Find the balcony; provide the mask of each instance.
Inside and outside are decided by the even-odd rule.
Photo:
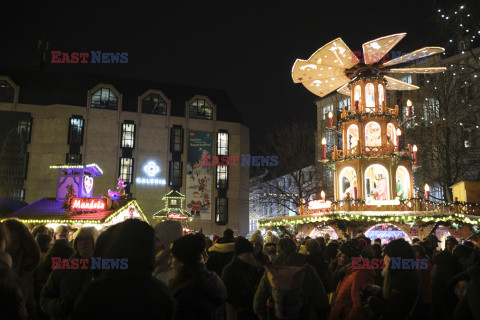
[[[396,151],[395,145],[392,143],[390,143],[386,146],[360,146],[358,145],[350,149],[346,150],[338,150],[336,145],[334,145],[332,153],[332,159],[335,160],[343,160],[343,159],[359,155],[376,156],[397,154],[401,156],[412,158],[412,149],[411,145],[408,145],[406,150]]]
[[[398,105],[396,105],[395,108],[382,107],[378,106],[374,107],[367,107],[365,108],[365,112],[361,112],[361,110],[357,109],[359,108],[354,106],[352,110],[347,110],[344,108],[342,108],[341,117],[341,119],[343,119],[354,116],[358,114],[368,114],[389,115],[396,117],[398,117],[399,111]]]

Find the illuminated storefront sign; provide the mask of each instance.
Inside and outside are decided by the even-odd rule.
[[[92,198],[74,198],[72,201],[71,205],[71,209],[75,211],[96,211],[105,210],[106,206],[106,202],[102,199]]]
[[[157,165],[155,161],[148,161],[143,167],[143,172],[148,176],[146,177],[136,177],[135,181],[137,184],[144,185],[166,185],[166,179],[164,179],[156,177],[158,175],[160,171],[160,167]]]
[[[168,219],[173,219],[184,220],[188,219],[188,216],[176,213],[169,213],[167,216]]]

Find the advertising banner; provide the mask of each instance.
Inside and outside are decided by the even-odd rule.
[[[211,132],[199,131],[188,131],[188,146],[186,178],[186,199],[187,211],[190,211],[194,219],[211,220],[211,188],[213,167],[201,165],[202,159],[202,155],[212,155],[213,143],[213,135]]]

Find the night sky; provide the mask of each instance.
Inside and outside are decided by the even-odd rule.
[[[434,40],[435,32],[432,22],[435,5],[430,1],[309,1],[236,0],[216,1],[179,1],[130,1],[128,7],[117,1],[49,1],[28,5],[23,1],[4,1],[0,4],[2,31],[0,35],[0,67],[37,68],[39,53],[36,49],[38,39],[44,37],[52,42],[51,50],[70,52],[89,52],[96,49],[105,52],[128,52],[128,64],[105,64],[51,65],[49,57],[45,70],[50,71],[73,71],[124,76],[143,79],[225,89],[241,112],[246,124],[251,130],[252,153],[258,151],[257,147],[262,144],[265,131],[269,126],[290,121],[295,118],[299,121],[315,121],[314,96],[301,85],[292,83],[291,68],[296,58],[307,59],[316,49],[339,36],[353,50],[361,50],[361,43],[389,34],[407,32],[407,37],[393,49],[406,52],[428,45],[441,45],[438,40]]]

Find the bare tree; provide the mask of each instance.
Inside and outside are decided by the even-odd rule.
[[[419,94],[420,106],[416,106],[415,118],[406,122],[412,128],[406,132],[406,140],[418,146],[418,151],[421,167],[416,172],[417,185],[427,183],[442,186],[444,197],[443,201],[452,201],[451,186],[460,180],[480,179],[479,117],[480,95],[477,77],[473,69],[467,68],[468,62],[464,59],[448,64],[448,69],[444,73],[433,76],[428,76]]]
[[[253,188],[256,188],[257,200],[262,205],[270,205],[279,210],[284,208],[288,212],[300,213],[299,207],[309,199],[317,197],[320,191],[319,180],[320,175],[319,167],[315,162],[315,125],[308,123],[299,123],[295,121],[288,124],[279,124],[269,129],[267,133],[266,141],[266,145],[261,151],[266,155],[273,155],[278,156],[278,166],[272,166],[253,179],[254,183]]]

